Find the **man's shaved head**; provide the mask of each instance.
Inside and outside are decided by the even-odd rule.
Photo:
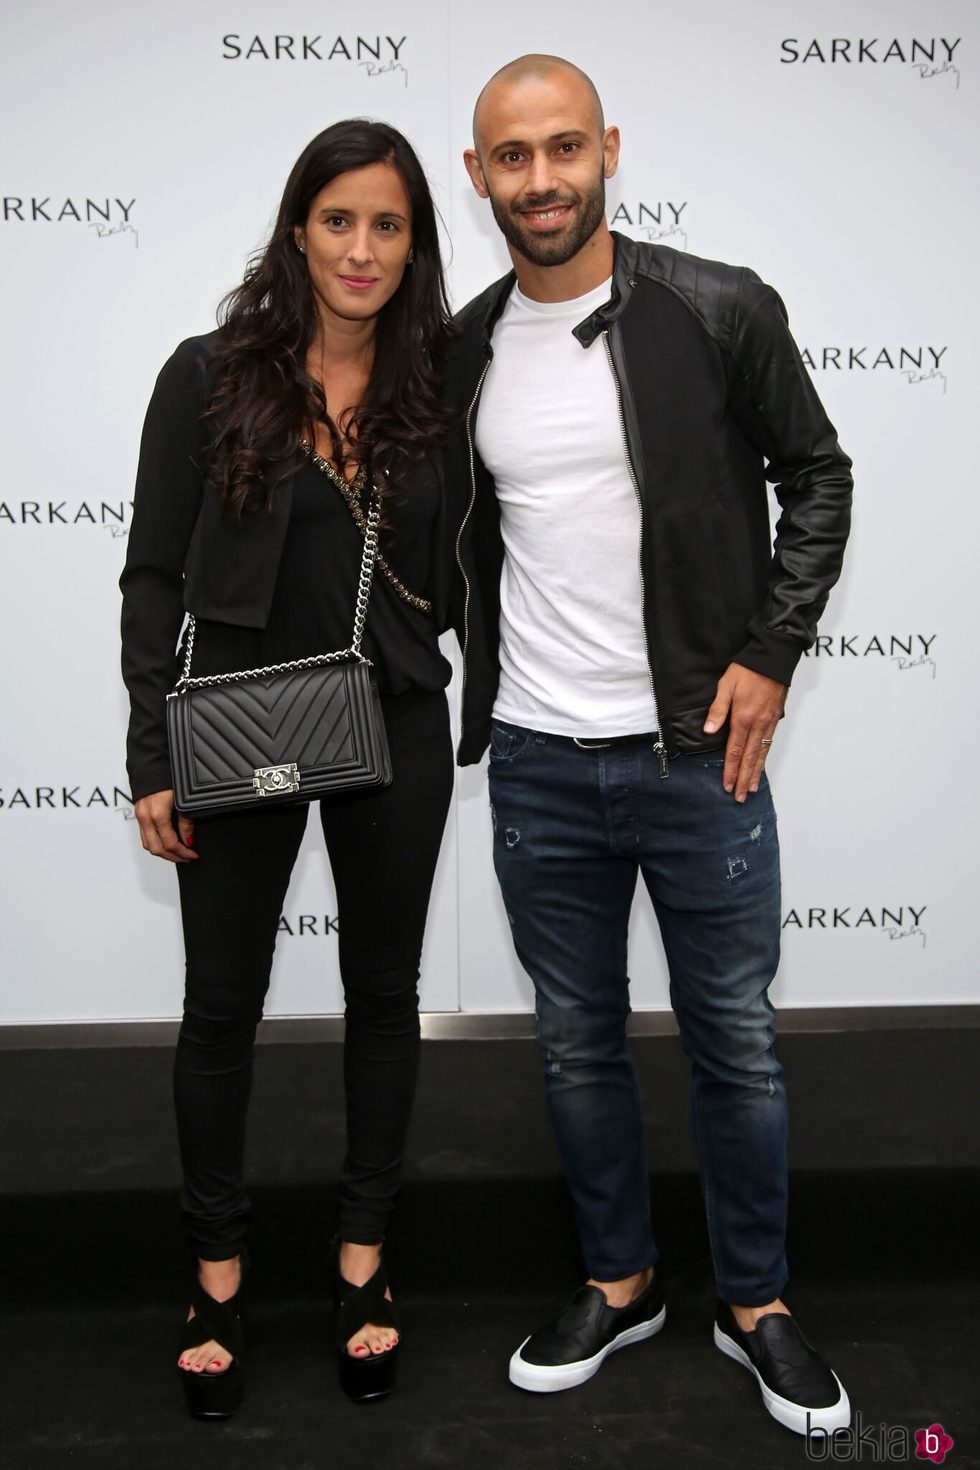
[[[528,54],[511,61],[497,71],[482,89],[475,106],[473,118],[473,136],[477,151],[481,148],[480,122],[483,105],[491,94],[507,87],[517,87],[526,82],[567,80],[575,90],[583,90],[590,100],[594,124],[600,135],[605,127],[601,101],[593,82],[579,67],[562,58],[546,54]]]
[[[505,238],[525,289],[531,289],[527,271],[572,264],[570,270],[546,283],[540,276],[532,285],[541,300],[550,299],[548,291],[571,289],[571,295],[584,294],[597,270],[596,282],[608,277],[613,253],[612,238],[605,221],[605,180],[615,175],[619,152],[619,129],[605,126],[600,100],[592,80],[574,64],[553,55],[529,54],[513,60],[496,72],[480,93],[474,113],[474,147],[464,151],[464,162],[476,192],[489,201],[495,221]]]

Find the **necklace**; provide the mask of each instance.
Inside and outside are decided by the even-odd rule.
[[[349,508],[353,519],[363,538],[368,524],[360,502],[360,494],[367,482],[366,468],[361,464],[353,480],[349,482],[337,471],[330,461],[322,456],[307,441],[301,440],[301,446],[314,465],[339,489]],[[380,551],[374,563],[402,600],[422,613],[432,613],[432,600],[411,592],[396,575]]]

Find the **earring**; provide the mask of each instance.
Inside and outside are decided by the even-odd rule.
[[[406,265],[410,265],[414,263],[414,250],[412,250],[407,258]]]
[[[302,243],[296,242],[297,249],[301,255],[306,256],[306,247]]]

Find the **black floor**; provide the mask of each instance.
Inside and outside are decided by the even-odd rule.
[[[102,1470],[180,1466],[182,1470],[228,1466],[297,1470],[364,1464],[505,1470],[577,1467],[783,1467],[807,1462],[805,1443],[765,1416],[752,1378],[716,1351],[710,1340],[711,1296],[704,1280],[678,1281],[670,1294],[668,1324],[658,1338],[612,1356],[591,1383],[561,1395],[529,1395],[506,1383],[506,1360],[530,1327],[551,1312],[555,1301],[542,1296],[400,1295],[406,1322],[399,1387],[388,1401],[352,1406],[334,1380],[330,1313],[306,1299],[252,1300],[248,1397],[238,1416],[224,1425],[202,1424],[185,1417],[176,1369],[167,1372],[175,1337],[174,1310],[157,1305],[119,1310],[17,1312],[3,1326],[4,1396],[3,1464],[13,1470],[54,1470],[66,1465]],[[903,1426],[910,1432],[940,1421],[955,1440],[949,1467],[980,1466],[976,1342],[980,1290],[891,1281],[799,1287],[793,1296],[794,1309],[844,1381],[864,1426]]]
[[[574,1232],[543,1114],[532,1050],[523,1043],[427,1043],[407,1181],[388,1256],[405,1323],[399,1391],[383,1404],[351,1406],[336,1387],[324,1249],[333,1216],[328,1166],[337,1143],[337,1047],[271,1046],[260,1056],[250,1153],[253,1206],[249,1381],[246,1405],[228,1425],[200,1424],[185,1417],[174,1358],[186,1283],[173,1194],[174,1155],[167,1103],[169,1059],[161,1049],[7,1052],[0,1056],[3,1186],[0,1464],[7,1470],[232,1467],[307,1470],[366,1465],[491,1470],[796,1466],[808,1462],[806,1444],[764,1415],[753,1379],[712,1347],[709,1256],[687,1135],[683,1063],[669,1037],[636,1047],[657,1174],[653,1196],[668,1299],[668,1325],[658,1338],[614,1355],[590,1384],[561,1395],[529,1395],[508,1385],[505,1368],[511,1351],[568,1296],[580,1277]],[[955,1441],[945,1465],[980,1467],[980,1387],[975,1034],[787,1037],[781,1049],[790,1079],[794,1121],[789,1303],[845,1383],[865,1434],[863,1446],[837,1445],[836,1462],[916,1464],[913,1431],[940,1422]],[[894,1450],[901,1429],[913,1444],[910,1456]]]

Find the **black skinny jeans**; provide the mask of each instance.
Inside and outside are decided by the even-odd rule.
[[[337,893],[340,967],[345,995],[344,1075],[347,1111],[347,1152],[339,1184],[341,1239],[370,1245],[382,1241],[393,1208],[418,1069],[420,1039],[416,985],[429,895],[453,785],[452,751],[445,694],[413,693],[383,699],[394,779],[386,789],[320,800],[320,815]],[[201,1259],[221,1260],[240,1253],[250,1207],[243,1183],[243,1155],[256,1026],[262,1015],[282,906],[309,812],[303,805],[201,820],[194,831],[199,861],[177,866],[186,956],[185,1005],[174,1064],[174,1090],[183,1176],[181,1210],[191,1247]]]

